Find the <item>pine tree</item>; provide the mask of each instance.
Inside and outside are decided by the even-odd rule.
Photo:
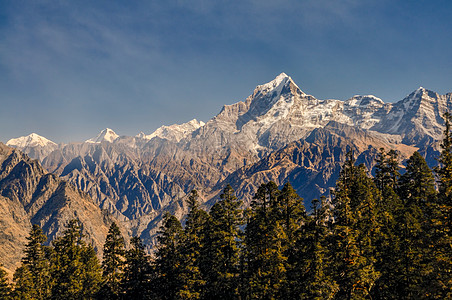
[[[328,248],[330,233],[331,211],[325,197],[321,197],[321,201],[314,199],[311,204],[311,215],[305,218],[305,221],[296,233],[296,245],[294,257],[290,262],[291,269],[290,276],[290,292],[288,298],[293,299],[332,299],[339,288],[333,279],[329,267],[333,254]]]
[[[272,219],[280,225],[283,232],[281,236],[281,250],[288,261],[284,262],[287,275],[284,285],[281,289],[279,297],[287,298],[293,286],[299,284],[292,278],[295,271],[294,266],[297,259],[296,248],[296,233],[299,232],[300,228],[306,221],[306,212],[303,203],[303,199],[298,195],[289,182],[287,182],[279,193],[277,201],[274,203],[272,211],[273,216]]]
[[[162,226],[159,231],[155,263],[154,262],[156,275],[151,285],[156,294],[158,299],[177,299],[183,286],[181,275],[184,262],[181,252],[181,244],[184,239],[184,233],[180,221],[174,216],[167,212],[164,216]]]
[[[397,192],[399,189],[399,181],[400,175],[399,170],[398,155],[394,150],[390,150],[387,154],[382,147],[376,161],[377,163],[375,167],[376,172],[374,181],[381,194],[376,204],[377,212],[377,221],[381,227],[381,231],[379,237],[376,241],[376,262],[375,266],[380,275],[375,285],[373,293],[373,298],[391,298],[398,288],[399,284],[397,265],[394,260],[400,253],[400,241],[397,228],[398,224],[398,216],[402,210],[402,202]]]
[[[13,299],[12,288],[8,280],[6,271],[4,270],[2,265],[0,263],[0,299],[8,300],[9,299]]]
[[[303,199],[298,195],[289,182],[287,182],[283,187],[279,194],[278,199],[275,203],[275,210],[274,208],[275,219],[279,221],[281,224],[285,233],[286,240],[284,241],[285,247],[289,251],[294,247],[295,233],[299,228],[304,221],[306,217],[306,213],[305,208],[303,204]]]
[[[394,190],[397,188],[398,182],[400,176],[398,162],[398,153],[394,150],[390,150],[387,154],[384,148],[380,148],[380,151],[376,159],[375,174],[374,181],[377,187],[380,191],[384,191],[388,187]]]
[[[337,295],[339,298],[356,299],[364,299],[369,296],[379,274],[375,268],[375,243],[378,238],[379,226],[376,220],[376,204],[379,193],[372,181],[367,175],[364,165],[355,166],[353,155],[349,152],[341,172],[333,195],[334,215],[335,222],[333,227],[334,249],[335,253],[333,270],[336,276],[335,280],[338,284],[340,289]]]
[[[210,221],[206,228],[206,233],[204,236],[204,250],[202,256],[202,272],[206,277],[206,292],[203,298],[212,299],[232,299],[237,298],[239,294],[240,258],[240,243],[241,235],[240,226],[243,224],[241,207],[241,202],[237,199],[231,186],[227,185],[220,196],[221,200],[214,204],[210,212]]]
[[[131,238],[131,248],[126,251],[126,259],[123,280],[123,290],[126,298],[133,299],[147,299],[151,296],[148,290],[151,270],[149,259],[145,251],[145,247],[138,236],[136,236]]]
[[[189,212],[186,221],[184,231],[184,239],[181,246],[181,252],[184,262],[181,277],[183,281],[183,287],[180,291],[178,296],[182,299],[197,299],[201,298],[203,288],[205,284],[205,280],[202,275],[200,267],[202,258],[201,255],[204,247],[203,243],[206,224],[208,221],[209,216],[205,211],[200,208],[198,200],[198,194],[196,190],[192,190],[189,196],[188,201]]]
[[[418,299],[425,298],[425,286],[423,287],[424,276],[429,272],[428,256],[429,248],[426,243],[429,243],[429,238],[427,234],[427,229],[429,221],[428,205],[434,201],[436,194],[432,172],[423,158],[418,152],[414,152],[407,162],[406,173],[400,178],[399,194],[404,206],[399,211],[397,218],[397,222],[398,234],[400,246],[395,256],[397,263],[394,264],[398,271],[395,278],[398,282],[397,290],[400,298],[413,299]]]
[[[100,296],[105,299],[120,299],[122,296],[121,283],[125,260],[125,241],[117,225],[114,221],[110,226],[104,246],[103,253],[102,269],[103,271],[103,283],[100,292]]]
[[[55,282],[52,289],[52,299],[87,299],[93,296],[93,292],[98,289],[96,278],[99,278],[100,273],[94,274],[99,271],[99,265],[96,266],[97,259],[94,254],[92,247],[87,246],[83,239],[83,235],[81,231],[81,223],[77,220],[70,220],[63,235],[53,241],[54,249],[52,253],[52,277]]]
[[[100,263],[95,251],[92,245],[86,245],[82,247],[81,255],[82,271],[81,281],[82,279],[83,294],[84,299],[94,299],[98,293],[102,283],[102,271]]]
[[[43,245],[47,238],[44,234],[40,226],[35,224],[32,227],[30,234],[27,238],[28,242],[25,247],[25,255],[22,260],[22,264],[15,273],[14,280],[16,283],[16,293],[18,298],[42,299],[46,299],[50,294],[52,281],[50,275],[50,266],[48,257],[46,255],[46,247]]]
[[[452,134],[451,129],[452,115],[447,112],[444,114],[445,124],[444,136],[441,145],[442,150],[439,159],[439,165],[435,170],[439,178],[439,194],[436,202],[432,204],[430,208],[432,220],[430,230],[432,245],[434,248],[434,270],[432,273],[432,280],[429,291],[432,297],[441,298],[452,298],[452,211]]]
[[[245,251],[247,268],[248,286],[248,298],[270,299],[280,297],[287,280],[286,275],[287,258],[283,244],[286,239],[284,229],[280,221],[275,218],[276,214],[274,209],[280,192],[277,186],[273,181],[260,186],[251,203],[251,211],[247,223],[245,234]]]

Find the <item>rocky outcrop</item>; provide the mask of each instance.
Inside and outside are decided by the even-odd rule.
[[[0,144],[0,249],[1,264],[2,262],[8,270],[13,271],[19,262],[32,224],[38,224],[43,228],[44,232],[49,238],[48,243],[63,232],[68,221],[72,219],[79,219],[83,226],[83,231],[87,240],[93,245],[100,256],[104,242],[110,224],[114,219],[99,208],[87,194],[78,190],[72,185],[58,178],[55,174],[47,173],[41,166],[37,160],[33,160],[18,150]]]
[[[218,194],[226,184],[230,184],[236,191],[238,196],[248,204],[260,185],[271,180],[280,186],[289,181],[303,198],[308,209],[311,200],[323,196],[329,196],[330,188],[334,186],[345,158],[347,152],[352,151],[358,164],[364,163],[371,173],[375,163],[375,158],[380,148],[393,149],[397,151],[401,160],[407,159],[418,148],[402,145],[389,144],[373,134],[357,128],[331,121],[326,127],[316,129],[306,138],[289,144],[285,147],[272,153],[258,162],[244,167],[231,174],[217,186]]]

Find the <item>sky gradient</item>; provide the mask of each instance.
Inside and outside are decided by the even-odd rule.
[[[35,132],[57,142],[84,141],[108,126],[121,135],[135,135],[142,131],[149,134],[159,126],[185,122],[194,118],[206,121],[218,113],[223,105],[241,101],[251,94],[256,85],[268,82],[282,72],[289,74],[303,91],[320,99],[332,98],[345,100],[356,94],[372,94],[388,102],[398,101],[420,86],[444,94],[452,91],[452,1],[326,0],[261,0],[95,1],[35,1],[5,0],[0,3],[0,141],[5,142],[11,138]]]

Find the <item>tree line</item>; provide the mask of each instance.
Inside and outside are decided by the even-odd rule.
[[[330,199],[323,198],[313,200],[307,214],[302,199],[288,182],[281,189],[273,182],[262,184],[257,191],[248,209],[242,209],[242,204],[229,184],[223,191],[219,199],[208,212],[201,208],[196,190],[192,191],[187,199],[189,210],[183,225],[173,214],[165,213],[154,254],[148,255],[139,237],[133,237],[127,250],[118,227],[113,223],[109,230],[104,247],[102,263],[97,258],[94,249],[83,240],[80,223],[75,220],[70,221],[63,235],[53,241],[51,246],[43,246],[46,238],[39,226],[34,225],[30,233],[21,266],[15,271],[13,287],[6,281],[4,272],[0,274],[0,298],[27,299],[452,299],[452,247],[451,232],[452,202],[452,149],[451,116],[446,113],[446,127],[438,166],[432,171],[418,151],[407,160],[405,172],[400,174],[397,152],[381,149],[376,161],[375,176],[371,177],[365,165],[355,165],[352,153],[348,154]]]

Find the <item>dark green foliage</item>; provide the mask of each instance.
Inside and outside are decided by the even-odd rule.
[[[139,237],[132,237],[131,242],[131,248],[126,251],[126,258],[122,286],[122,290],[127,297],[131,299],[148,299],[150,296],[149,288],[151,269],[149,258],[145,251],[145,247]]]
[[[125,262],[125,242],[117,224],[113,222],[110,227],[107,235],[104,247],[102,266],[103,274],[103,281],[100,293],[101,298],[106,299],[119,299],[122,295],[121,284]]]
[[[441,145],[442,151],[438,160],[440,165],[435,170],[439,178],[439,194],[436,202],[430,206],[431,218],[431,246],[434,250],[434,256],[433,271],[431,275],[434,278],[435,286],[430,285],[432,297],[440,298],[444,299],[448,298],[452,298],[452,214],[452,134],[451,129],[452,115],[448,112],[444,113],[445,125],[444,137]]]
[[[203,288],[205,284],[205,280],[201,271],[201,263],[203,247],[204,234],[209,217],[207,213],[199,207],[198,194],[196,190],[192,190],[188,200],[189,212],[186,220],[183,239],[181,247],[181,253],[183,261],[181,273],[181,278],[183,283],[183,287],[179,292],[178,296],[182,299],[197,299],[201,298]]]
[[[92,247],[87,245],[83,240],[83,236],[81,232],[81,226],[79,220],[70,220],[66,229],[61,237],[57,238],[53,243],[54,249],[52,253],[52,276],[54,283],[52,290],[52,299],[91,299],[99,289],[100,277],[100,269],[99,264]]]
[[[348,152],[346,161],[341,171],[334,193],[333,201],[335,222],[333,228],[333,236],[334,262],[333,271],[335,275],[335,279],[339,286],[338,297],[349,299],[365,299],[369,296],[379,274],[375,267],[376,260],[374,243],[378,237],[380,229],[376,219],[377,214],[376,205],[379,193],[372,180],[367,176],[365,166],[355,166],[352,154]]]
[[[184,233],[180,221],[174,216],[168,213],[166,213],[164,217],[163,224],[159,233],[158,242],[155,261],[156,277],[153,282],[152,286],[156,294],[158,299],[177,299],[181,289],[183,288],[182,275],[182,266],[184,262],[182,257],[181,248],[182,241],[184,240]]]
[[[328,243],[331,237],[330,227],[331,225],[331,214],[330,205],[326,202],[326,198],[323,196],[320,202],[315,198],[312,202],[312,214],[306,218],[304,223],[299,229],[296,234],[296,246],[293,259],[290,262],[290,272],[288,272],[290,280],[289,291],[289,299],[332,299],[339,288],[333,279],[330,270],[330,264],[333,255],[328,248]]]
[[[241,235],[240,226],[243,222],[240,208],[241,202],[237,199],[231,186],[229,184],[220,196],[221,200],[215,204],[210,211],[210,219],[204,237],[204,249],[202,253],[202,264],[201,269],[206,278],[205,294],[204,297],[210,299],[233,299],[239,296],[240,254],[241,245],[240,241]]]
[[[81,278],[82,280],[83,297],[87,299],[93,299],[97,294],[100,288],[102,281],[102,271],[100,263],[95,251],[91,244],[83,247],[81,252],[82,274]]]
[[[245,251],[247,267],[248,296],[252,298],[267,299],[278,298],[283,290],[282,289],[286,284],[287,253],[283,247],[284,242],[286,238],[283,226],[277,219],[276,209],[277,205],[277,200],[280,193],[277,186],[273,181],[260,186],[251,203],[251,211],[249,216],[245,233]]]
[[[8,281],[7,274],[2,265],[0,263],[0,299],[8,300],[9,299],[13,299],[12,288]]]
[[[428,204],[433,203],[436,196],[436,192],[434,186],[434,179],[432,173],[424,159],[418,152],[415,152],[407,162],[406,173],[400,178],[399,194],[403,204],[401,209],[397,213],[397,223],[396,227],[398,231],[399,245],[398,251],[395,255],[397,272],[394,276],[398,282],[398,286],[397,291],[400,297],[405,297],[409,299],[416,299],[425,298],[423,284],[424,276],[430,272],[428,260],[430,250],[428,248],[427,243],[429,243],[428,229],[429,217]]]
[[[40,226],[35,224],[32,227],[29,237],[27,237],[28,242],[25,248],[25,255],[22,260],[22,265],[16,271],[14,275],[14,281],[16,282],[15,291],[17,297],[25,299],[46,299],[50,294],[52,281],[50,271],[50,264],[47,256],[46,255],[46,248],[43,244],[47,239]]]

